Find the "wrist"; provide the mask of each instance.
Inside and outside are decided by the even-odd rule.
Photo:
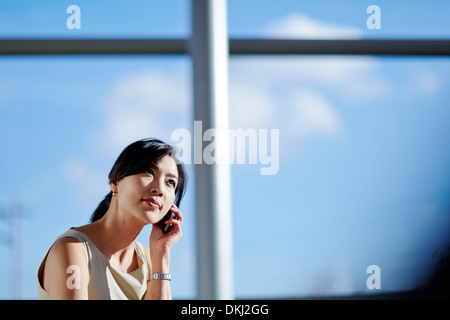
[[[156,252],[158,253],[151,253],[151,257],[152,273],[169,273],[170,271],[170,252],[160,253]]]

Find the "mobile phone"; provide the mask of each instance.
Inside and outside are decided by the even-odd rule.
[[[161,228],[163,232],[163,233],[167,233],[171,224],[165,224],[165,222],[171,219],[174,215],[174,214],[170,209],[165,215],[158,223]]]

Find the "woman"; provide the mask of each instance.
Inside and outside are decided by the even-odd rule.
[[[109,179],[111,191],[99,205],[91,217],[91,223],[77,228],[72,228],[57,238],[44,259],[38,271],[38,299],[171,299],[170,278],[170,249],[182,236],[181,224],[184,220],[178,207],[183,196],[187,178],[184,167],[172,156],[173,148],[159,140],[153,139],[145,139],[133,143],[124,149],[116,161],[109,175]],[[136,240],[143,227],[148,224],[153,224],[148,247],[144,246]],[[173,218],[158,224],[170,209]],[[162,225],[169,226],[167,231],[162,229]]]

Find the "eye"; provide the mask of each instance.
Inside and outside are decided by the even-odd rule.
[[[146,172],[154,176],[154,173],[152,169],[150,169]]]
[[[170,179],[167,181],[174,189],[176,186],[176,182],[174,180]]]

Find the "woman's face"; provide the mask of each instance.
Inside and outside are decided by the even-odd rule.
[[[111,188],[119,194],[116,197],[119,210],[140,220],[146,224],[154,224],[161,220],[168,211],[174,202],[175,198],[175,191],[178,184],[178,172],[175,160],[170,156],[165,156],[152,168],[147,172],[128,176],[120,180],[115,184],[111,184]]]

